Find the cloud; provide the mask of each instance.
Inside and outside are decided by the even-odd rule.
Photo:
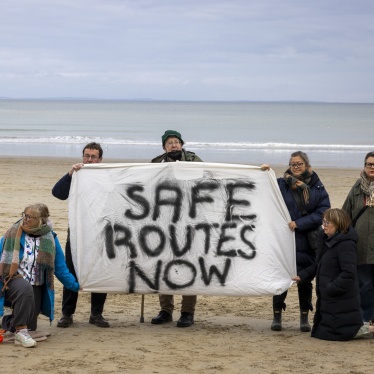
[[[371,1],[319,0],[313,2],[262,0],[169,1],[81,0],[58,2],[22,0],[0,5],[0,55],[4,56],[0,61],[0,96],[32,97],[65,96],[88,96],[119,99],[134,98],[133,94],[156,99],[221,100],[295,100],[301,97],[307,100],[357,101],[374,102],[374,93],[367,89],[369,83],[374,83],[372,78],[374,29],[372,19],[374,8]]]

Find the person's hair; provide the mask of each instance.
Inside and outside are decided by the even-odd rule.
[[[289,163],[290,163],[292,158],[294,157],[298,157],[302,158],[305,163],[307,169],[310,165],[309,158],[305,152],[300,151],[296,151],[291,154]]]
[[[24,211],[29,210],[32,215],[36,215],[34,216],[39,219],[39,225],[37,226],[41,226],[44,224],[49,224],[49,210],[47,206],[45,204],[41,203],[36,203],[25,207]]]
[[[99,151],[99,157],[102,158],[103,152],[103,150],[100,144],[95,142],[90,142],[92,143],[88,143],[84,148],[82,154],[84,155],[86,149],[97,150]]]
[[[365,162],[364,160],[365,164],[367,160],[369,157],[374,157],[374,151],[370,151],[372,152],[367,153],[365,157]]]
[[[347,233],[350,225],[351,224],[351,220],[348,214],[345,210],[337,208],[328,208],[323,214],[323,219],[324,219],[335,225],[338,231],[343,233]]]

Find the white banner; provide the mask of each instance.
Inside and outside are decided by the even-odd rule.
[[[296,275],[295,245],[294,236],[288,226],[290,218],[277,184],[274,171],[262,171],[259,167],[242,165],[184,162],[153,164],[91,164],[74,173],[69,198],[69,225],[73,259],[79,282],[84,291],[124,293],[151,293],[201,295],[250,296],[281,294],[292,285],[291,277]]]

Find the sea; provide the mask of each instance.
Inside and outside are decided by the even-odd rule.
[[[81,158],[83,146],[92,141],[101,143],[104,151],[103,162],[132,160],[147,161],[163,153],[161,138],[166,129],[178,130],[182,135],[186,149],[194,152],[206,162],[213,162],[258,165],[264,163],[287,166],[291,152],[300,150],[307,153],[313,167],[362,168],[366,152],[374,151],[374,138],[372,134],[374,126],[374,104],[325,103],[307,102],[217,102],[161,101],[55,100],[22,100],[0,99],[0,156]]]

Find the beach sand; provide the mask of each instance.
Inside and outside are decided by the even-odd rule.
[[[0,343],[1,373],[193,373],[348,373],[355,374],[372,372],[374,340],[370,338],[345,342],[328,342],[311,338],[309,333],[299,332],[299,315],[296,286],[291,287],[287,300],[287,311],[283,314],[284,328],[281,332],[271,332],[270,327],[272,316],[271,297],[246,298],[242,297],[198,297],[194,326],[184,329],[176,328],[175,322],[159,326],[151,325],[150,321],[159,311],[158,297],[154,295],[145,295],[145,323],[139,323],[141,295],[109,294],[105,305],[104,314],[111,324],[110,328],[102,329],[88,323],[90,307],[90,294],[80,293],[73,326],[66,329],[57,328],[56,324],[61,315],[62,286],[56,281],[55,319],[51,327],[47,318],[40,316],[38,329],[50,332],[51,336],[34,349],[27,349],[8,343]],[[68,217],[67,201],[60,201],[51,195],[51,188],[69,169],[76,159],[31,158],[0,158],[0,197],[1,233],[5,233],[6,229],[19,218],[25,206],[31,203],[42,202],[48,205],[61,245],[65,245]],[[333,207],[341,207],[349,190],[359,175],[359,169],[316,169],[330,196]],[[176,296],[175,321],[179,318],[180,297]],[[285,167],[273,167],[278,177],[282,175]]]

